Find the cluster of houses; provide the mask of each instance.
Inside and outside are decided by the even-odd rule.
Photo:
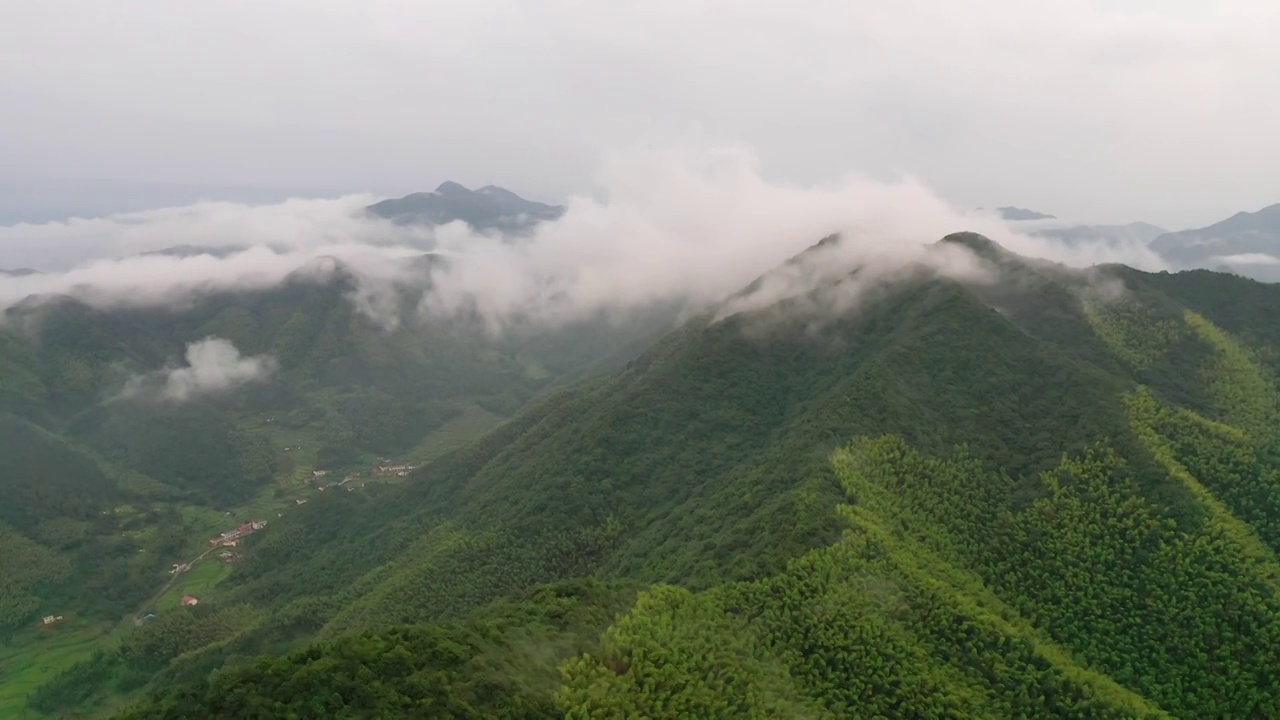
[[[408,473],[420,467],[420,465],[406,464],[399,464],[393,465],[384,460],[382,464],[375,466],[372,472],[373,476],[377,477],[396,476],[403,477],[408,475]]]
[[[41,622],[38,626],[39,629],[46,629],[61,622],[66,618],[62,615],[49,615],[43,617]]]
[[[223,547],[232,548],[237,547],[238,541],[267,526],[266,520],[254,520],[242,524],[234,529],[226,531],[207,541],[209,548]],[[411,464],[394,464],[385,459],[371,469],[370,474],[374,477],[387,477],[391,476],[404,477],[421,465]],[[329,470],[312,470],[312,481],[321,492],[331,487],[345,485],[353,481],[364,477],[364,473],[359,471],[348,474],[341,481],[323,480],[329,474]],[[217,555],[221,562],[229,564],[240,558],[240,553],[229,550],[225,550]],[[174,563],[169,574],[177,574],[190,571],[191,563]],[[45,628],[64,620],[62,615],[44,617],[40,627]],[[180,601],[180,606],[187,607],[198,605],[199,599],[191,595],[184,595]],[[155,619],[154,613],[150,613],[135,622],[141,624]],[[294,504],[301,505],[308,501],[304,498],[297,498]]]
[[[389,460],[383,459],[370,470],[370,476],[379,478],[395,476],[404,477],[421,465],[414,464],[394,464]],[[329,474],[329,470],[321,470],[313,470],[311,480],[318,490],[323,491],[332,487],[346,485],[350,482],[364,478],[364,472],[356,471],[348,474],[341,480],[323,480]]]
[[[226,546],[235,547],[238,540],[243,539],[254,532],[263,528],[267,524],[265,520],[254,520],[245,523],[234,529],[222,533],[218,536],[209,540],[208,543],[209,547]]]

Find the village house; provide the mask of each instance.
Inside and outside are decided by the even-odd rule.
[[[64,616],[60,615],[51,615],[47,616],[44,616],[39,626],[40,629],[45,629],[64,620]]]
[[[182,606],[187,607],[193,606],[197,605],[199,601],[196,597],[189,595],[184,595],[180,602]]]
[[[218,536],[208,541],[209,547],[216,547],[220,545],[233,545],[236,541],[249,535],[263,528],[267,524],[265,520],[256,520],[244,523],[235,529],[223,532]]]

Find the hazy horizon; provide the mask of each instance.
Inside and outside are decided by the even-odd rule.
[[[1195,3],[1116,0],[1027,4],[997,0],[959,6],[914,0],[892,3],[614,3],[598,7],[564,0],[407,3],[397,0],[183,4],[130,0],[106,6],[78,0],[56,0],[0,10],[0,187],[114,186],[135,188],[115,209],[125,211],[193,201],[191,193],[240,202],[257,195],[405,194],[450,179],[469,186],[500,185],[551,203],[587,191],[604,156],[639,145],[731,145],[753,149],[771,183],[807,185],[835,182],[849,171],[886,180],[907,174],[960,207],[1015,205],[1094,223],[1150,222],[1168,228],[1196,227],[1280,200],[1280,147],[1270,141],[1280,120],[1279,6],[1255,0],[1214,8]],[[48,220],[58,201],[55,189],[27,203]],[[69,208],[112,205],[111,193],[64,202]]]

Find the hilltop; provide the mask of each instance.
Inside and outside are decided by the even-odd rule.
[[[318,497],[249,539],[242,560],[215,594],[47,684],[34,700],[43,709],[92,697],[91,682],[135,686],[156,672],[151,694],[125,718],[267,717],[266,708],[310,718],[365,713],[508,717],[699,716],[1267,717],[1280,711],[1269,668],[1280,667],[1280,467],[1275,437],[1279,288],[1207,271],[1150,274],[1115,265],[1082,270],[1018,257],[978,234],[960,233],[945,244],[975,250],[987,273],[963,280],[932,260],[872,279],[870,266],[818,275],[807,293],[736,313],[693,317],[612,376],[578,383],[544,397],[474,444],[434,459],[401,484]]]
[[[400,198],[383,200],[366,208],[370,214],[391,220],[399,224],[416,224],[439,225],[461,220],[478,232],[497,231],[516,234],[529,231],[540,222],[556,220],[564,214],[566,208],[527,200],[506,189],[490,185],[473,191],[453,181],[446,181],[431,192],[414,193]]]

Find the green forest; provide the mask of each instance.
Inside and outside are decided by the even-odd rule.
[[[19,637],[53,597],[71,606],[83,584],[136,577],[78,606],[104,619],[130,612],[204,510],[241,507],[320,456],[338,470],[409,451],[474,405],[504,420],[469,442],[436,454],[402,480],[309,495],[245,541],[239,558],[193,607],[165,607],[23,690],[27,717],[164,718],[1268,718],[1280,715],[1280,287],[1208,271],[1151,274],[1116,265],[1077,270],[1019,257],[978,235],[947,236],[983,259],[997,280],[964,284],[922,269],[883,283],[836,314],[814,298],[713,320],[714,312],[692,318],[635,354],[604,353],[621,334],[578,328],[572,356],[531,340],[518,349],[435,342],[432,362],[414,366],[422,347],[290,329],[283,307],[324,307],[351,332],[366,332],[338,299],[293,298],[177,316],[201,334],[214,319],[246,354],[277,348],[283,375],[262,391],[161,414],[83,398],[129,362],[163,362],[166,338],[189,336],[132,318],[135,328],[92,341],[69,331],[65,361],[40,360],[50,346],[3,340],[0,367],[26,368],[0,382],[5,441],[28,464],[58,469],[56,484],[11,468],[0,474],[0,534],[7,542],[0,625]],[[317,453],[304,466],[278,448],[301,439]]]

